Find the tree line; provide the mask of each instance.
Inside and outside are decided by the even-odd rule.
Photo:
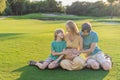
[[[102,1],[98,1],[93,3],[89,2],[80,2],[78,1],[73,3],[72,5],[68,6],[67,5],[66,12],[67,14],[71,14],[83,16],[120,16],[120,2],[119,1],[111,0],[110,1],[108,0],[108,2],[106,3]]]
[[[20,15],[32,13],[43,12],[41,13],[52,12],[60,12],[58,13],[62,12],[62,6],[61,2],[57,2],[54,0],[46,0],[30,2],[30,0],[7,0],[6,2],[6,6],[7,6],[4,12],[2,13],[5,15]]]
[[[50,13],[54,12],[63,13],[76,15],[85,16],[111,16],[112,19],[112,16],[120,16],[120,0],[106,0],[109,2],[107,3],[106,3],[102,1],[98,1],[93,3],[94,2],[81,2],[77,1],[68,6],[63,6],[61,1],[57,2],[56,0],[43,0],[35,2],[30,2],[30,0],[6,0],[8,1],[4,0],[0,0],[0,11],[2,15],[20,15],[32,13],[38,13],[36,12],[46,13]],[[6,2],[6,6],[5,4]]]

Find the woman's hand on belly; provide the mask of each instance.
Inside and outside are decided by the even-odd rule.
[[[64,51],[65,53],[65,54],[64,58],[67,59],[72,60],[77,56],[79,55],[76,53],[77,51],[72,49],[68,49]]]
[[[71,50],[73,51],[73,54],[78,55],[80,54],[80,51],[76,49]]]
[[[73,54],[74,53],[70,53],[64,56],[65,59],[73,60],[77,55]]]

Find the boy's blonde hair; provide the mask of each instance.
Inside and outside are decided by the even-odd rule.
[[[75,21],[70,20],[66,22],[66,24],[70,29],[73,34],[78,35],[79,35],[79,31],[77,25],[73,22]]]
[[[61,33],[60,32],[64,34],[64,30],[62,29],[56,29],[54,33],[54,40],[58,39],[57,38],[57,34]],[[64,40],[64,39],[65,38],[61,39]]]

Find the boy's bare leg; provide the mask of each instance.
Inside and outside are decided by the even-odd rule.
[[[53,69],[59,66],[59,62],[63,57],[65,55],[62,55],[58,57],[55,61],[51,62],[48,66],[49,69]]]
[[[50,69],[53,69],[58,67],[59,65],[59,63],[55,61],[54,61],[52,62],[48,65],[49,70]]]
[[[45,69],[49,64],[50,63],[46,62],[41,63],[37,62],[35,65],[41,69]]]

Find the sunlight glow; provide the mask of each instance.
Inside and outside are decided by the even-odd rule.
[[[101,1],[106,2],[108,0],[55,0],[58,1],[62,1],[62,3],[65,7],[65,5],[70,5],[74,2],[76,1],[80,1],[83,2],[81,1],[92,2]],[[42,0],[29,0],[32,1],[44,1]]]

